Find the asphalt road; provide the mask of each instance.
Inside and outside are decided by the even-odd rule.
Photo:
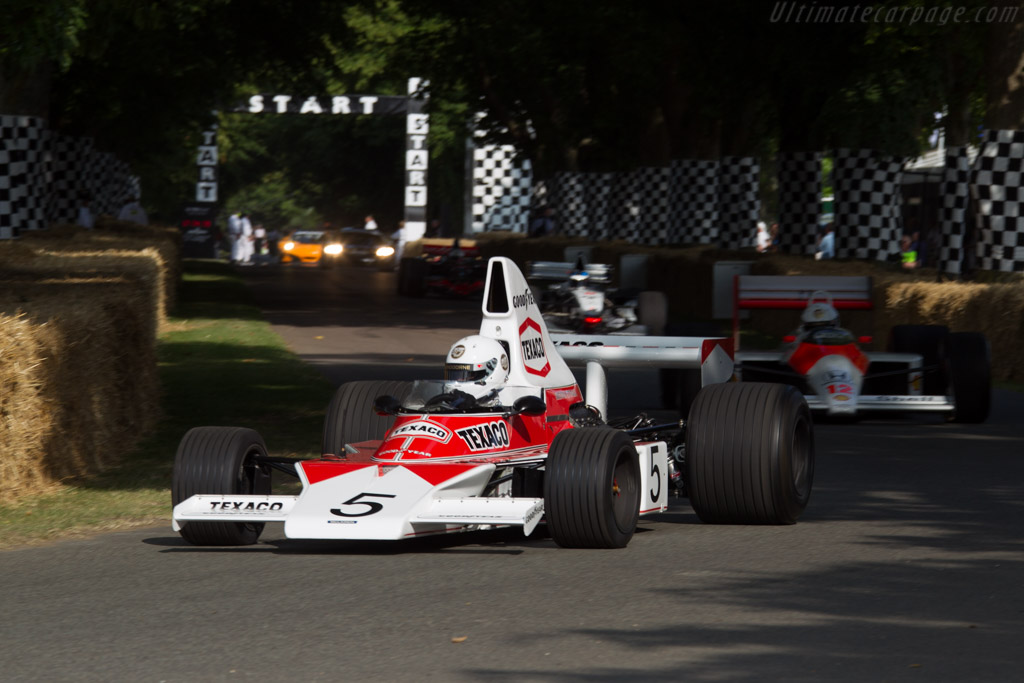
[[[193,548],[165,526],[0,553],[0,681],[425,681],[621,681],[1020,681],[1024,654],[1024,547],[1024,395],[996,391],[992,420],[979,426],[947,425],[932,417],[816,425],[817,467],[812,502],[798,524],[784,528],[702,525],[682,499],[665,515],[644,519],[628,548],[616,551],[564,550],[542,535],[526,538],[514,529],[392,543],[291,542],[272,524],[259,545],[240,549]],[[395,299],[393,273],[254,269],[244,271],[268,317],[291,346],[336,382],[352,379],[436,377],[450,342],[478,325],[476,303],[439,300]],[[636,372],[612,376],[612,411],[655,408],[654,373]]]

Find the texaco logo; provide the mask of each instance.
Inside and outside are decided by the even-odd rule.
[[[520,325],[519,334],[525,369],[529,373],[544,377],[550,372],[550,364],[546,356],[541,329],[538,323],[532,319],[528,318]]]

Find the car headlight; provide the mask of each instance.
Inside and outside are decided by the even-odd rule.
[[[294,249],[295,245],[295,243],[291,241],[288,242],[287,242],[283,245],[283,249],[286,251],[290,251]]]
[[[340,255],[343,251],[343,245],[335,243],[329,244],[324,247],[324,253],[331,256],[335,256]]]
[[[395,252],[394,248],[390,246],[381,246],[375,252],[377,257],[384,258],[392,256]]]

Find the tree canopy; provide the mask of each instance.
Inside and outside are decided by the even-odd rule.
[[[251,118],[225,113],[243,95],[254,92],[403,94],[408,76],[429,79],[431,126],[431,197],[441,202],[459,200],[466,128],[474,118],[492,141],[513,143],[543,176],[561,170],[612,170],[663,163],[674,158],[709,158],[849,146],[900,155],[918,154],[939,112],[951,143],[967,143],[979,126],[1024,127],[1020,66],[1024,48],[1024,10],[1016,4],[992,8],[973,0],[954,5],[897,0],[876,3],[741,1],[510,0],[484,3],[470,0],[7,0],[0,12],[0,112],[45,115],[53,129],[94,138],[98,146],[129,162],[143,177],[147,201],[168,211],[190,194],[195,178],[194,155],[201,131],[219,121],[224,155],[223,180],[229,201],[291,204],[294,216],[345,221],[366,206],[388,207],[400,203],[401,130],[369,119]]]

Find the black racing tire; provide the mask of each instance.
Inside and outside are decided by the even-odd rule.
[[[399,265],[399,294],[408,297],[419,298],[424,296],[428,264],[420,258],[402,258]]]
[[[947,341],[947,353],[950,381],[955,408],[951,417],[952,421],[966,423],[980,423],[985,421],[989,415],[991,403],[991,358],[989,342],[982,333],[963,332],[949,334]]]
[[[336,391],[326,411],[322,440],[322,454],[342,455],[346,444],[382,439],[395,420],[395,416],[380,416],[373,409],[373,402],[378,396],[390,395],[402,401],[408,396],[412,386],[410,382],[396,381],[353,381],[341,385]]]
[[[794,387],[780,384],[742,382],[710,385],[702,389],[691,408],[686,435],[686,486],[692,507],[703,522],[725,524],[793,524],[807,506],[812,488],[814,468],[814,445],[811,413],[802,395]]]
[[[563,430],[553,439],[545,465],[544,488],[545,518],[550,535],[559,546],[573,548],[621,548],[626,546],[634,534],[639,516],[640,496],[639,459],[631,438],[623,432],[607,427],[586,427]]]
[[[944,368],[943,351],[949,332],[948,327],[941,325],[895,325],[891,330],[888,347],[891,352],[916,353],[922,355],[924,367],[937,367],[933,371],[925,371],[922,380],[922,395],[946,395],[949,381]]]
[[[176,454],[172,478],[172,506],[198,494],[243,495],[269,495],[271,488],[270,470],[253,462],[256,456],[266,456],[266,447],[261,436],[254,430],[237,427],[198,427],[192,429],[183,437]],[[264,527],[263,523],[217,521],[213,522],[190,522],[182,523],[181,536],[194,545],[209,546],[242,546],[256,543]]]
[[[638,322],[647,328],[647,336],[662,336],[665,332],[668,308],[665,293],[658,291],[642,291],[637,297],[637,316]]]

